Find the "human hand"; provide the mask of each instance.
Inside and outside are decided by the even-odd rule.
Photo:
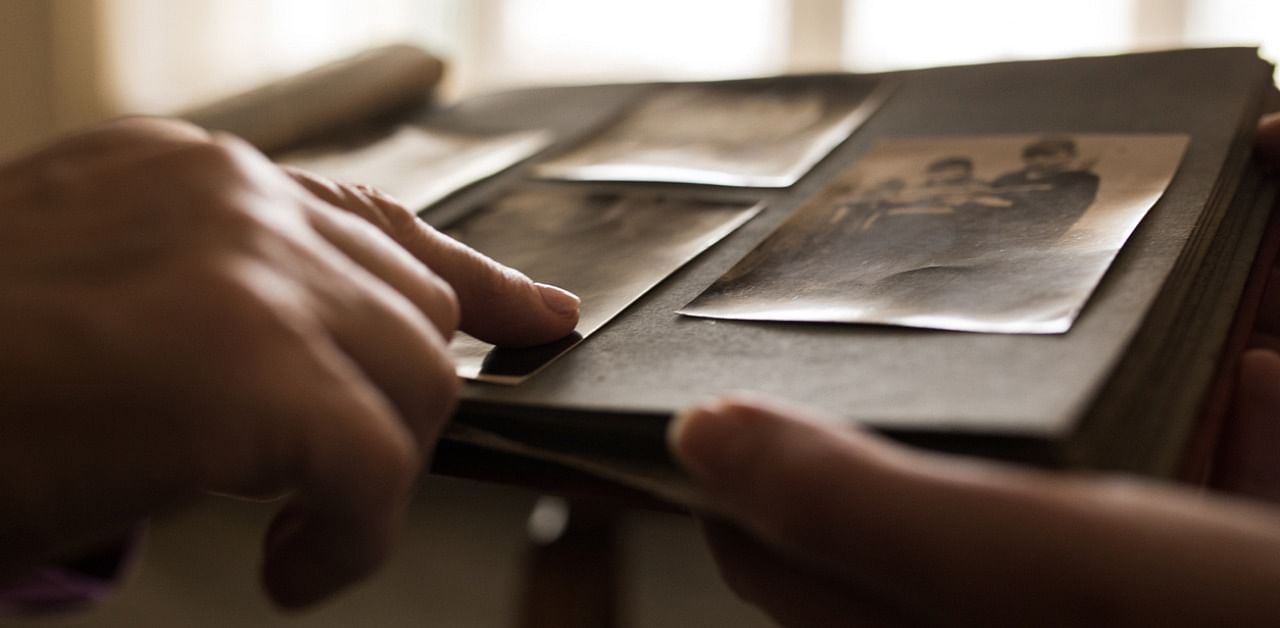
[[[1272,113],[1262,117],[1259,123],[1255,136],[1255,147],[1257,152],[1263,159],[1273,162],[1280,162],[1280,113]]]
[[[373,192],[284,172],[243,142],[167,121],[129,120],[99,127],[0,167],[0,402],[0,575],[111,538],[151,514],[207,491],[249,496],[287,493],[291,496],[266,537],[264,582],[276,602],[292,608],[316,601],[371,572],[392,544],[413,482],[453,407],[459,385],[445,346],[457,326],[497,345],[539,344],[567,335],[577,323],[577,298],[499,265],[425,226],[397,203]]]
[[[1133,480],[1037,472],[992,463],[907,450],[868,434],[835,427],[834,420],[756,400],[740,399],[693,407],[672,423],[672,452],[719,511],[707,526],[708,540],[725,579],[739,595],[767,611],[784,626],[809,627],[863,625],[1270,625],[1280,613],[1280,515],[1261,507]]]
[[[1213,487],[1219,490],[1266,501],[1280,503],[1280,407],[1280,340],[1280,259],[1272,268],[1264,288],[1249,342],[1250,349],[1242,358],[1239,365],[1231,422],[1225,426],[1215,467]],[[1262,117],[1255,136],[1255,150],[1262,159],[1280,164],[1280,113]]]

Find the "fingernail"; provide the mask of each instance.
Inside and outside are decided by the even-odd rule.
[[[572,293],[552,285],[540,283],[535,283],[545,304],[554,312],[564,317],[577,316],[580,310],[580,299]]]
[[[727,411],[722,403],[694,405],[677,414],[669,423],[667,432],[668,446],[674,458],[701,484],[713,486],[736,473],[735,454],[740,448],[737,443],[743,434],[741,417]]]

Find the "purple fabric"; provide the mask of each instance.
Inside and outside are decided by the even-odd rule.
[[[67,563],[37,568],[17,580],[0,582],[0,615],[31,614],[44,614],[82,609],[99,601],[111,593],[133,564],[141,533],[135,533],[111,549],[93,553]]]

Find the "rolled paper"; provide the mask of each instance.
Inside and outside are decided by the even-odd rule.
[[[421,49],[408,45],[398,44],[371,50],[184,113],[179,116],[207,129],[228,132],[241,137],[267,153],[276,152],[332,132],[337,129],[382,116],[425,101],[444,75],[444,62]]]

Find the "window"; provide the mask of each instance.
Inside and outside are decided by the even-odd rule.
[[[1075,0],[1071,2],[1029,2],[1025,0],[969,0],[953,2],[940,2],[929,0],[855,0],[849,3],[845,20],[844,66],[855,70],[874,71],[914,67],[974,63],[994,60],[1048,57],[1125,50],[1133,45],[1135,3],[1110,0]]]
[[[814,69],[867,71],[994,60],[1114,52],[1142,48],[1229,43],[1264,43],[1264,52],[1280,50],[1280,4],[1266,0],[1084,0],[1029,2],[1022,0],[646,0],[183,0],[100,0],[101,80],[109,111],[170,112],[392,40],[423,44],[449,58],[452,68],[446,93],[455,96],[533,83],[718,78]]]

